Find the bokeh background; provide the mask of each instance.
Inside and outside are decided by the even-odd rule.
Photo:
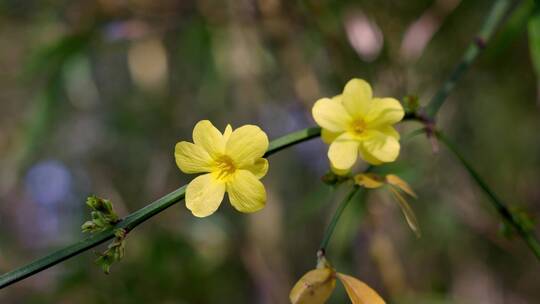
[[[425,104],[451,71],[479,27],[492,1],[429,0],[297,1],[269,0],[212,1],[153,0],[90,0],[63,1],[5,0],[0,2],[0,270],[4,273],[83,237],[79,227],[90,215],[83,201],[91,193],[111,199],[118,213],[125,216],[189,181],[192,177],[181,173],[174,164],[173,149],[177,141],[190,139],[193,126],[199,119],[210,119],[220,128],[251,123],[260,125],[272,139],[314,124],[309,111],[317,98],[338,94],[348,79],[359,76],[371,82],[377,96],[417,96]],[[95,263],[92,250],[1,291],[0,303],[287,303],[289,289],[303,273],[314,267],[316,250],[329,217],[347,189],[335,189],[320,182],[328,167],[325,147],[318,138],[271,156],[269,174],[263,180],[268,192],[267,208],[253,215],[238,214],[226,202],[211,218],[195,219],[181,202],[140,226],[128,236],[125,259],[105,276]],[[402,142],[402,153],[397,163],[384,167],[409,181],[420,197],[412,202],[424,234],[418,240],[407,226],[396,203],[383,191],[372,191],[365,202],[357,199],[347,208],[328,249],[329,258],[340,271],[360,278],[381,293],[388,303],[539,303],[540,265],[519,239],[506,239],[500,232],[501,222],[486,198],[453,156],[443,146],[437,154],[423,135]],[[532,66],[527,38],[527,21],[533,1],[521,1],[515,12],[458,86],[440,112],[440,125],[497,193],[509,204],[534,216],[540,215],[540,159],[538,82]],[[348,303],[343,288],[339,285],[330,303]],[[419,127],[417,122],[405,122],[399,127],[403,135]]]

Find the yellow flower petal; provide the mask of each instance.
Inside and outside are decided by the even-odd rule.
[[[234,178],[227,182],[226,187],[230,201],[234,208],[241,212],[248,213],[257,211],[263,208],[266,202],[266,192],[264,186],[254,174],[246,170],[238,170],[235,174]]]
[[[381,162],[390,162],[395,161],[399,154],[400,148],[400,144],[394,137],[386,135],[381,132],[373,130],[368,130],[366,135],[366,139],[362,141],[362,152],[365,152],[370,155],[375,159]]]
[[[342,176],[343,176],[347,175],[350,171],[350,169],[341,170],[334,167],[330,161],[330,167],[332,172],[337,175]]]
[[[195,126],[193,132],[193,140],[195,144],[200,146],[204,148],[212,157],[216,157],[220,155],[224,154],[225,148],[225,143],[223,134],[216,128],[213,125],[210,121],[206,120],[200,120]]]
[[[259,179],[265,176],[268,170],[268,160],[264,158],[261,158],[257,160],[251,165],[244,167],[244,169],[249,171],[255,175]]]
[[[338,137],[341,133],[332,132],[328,130],[323,128],[321,131],[321,139],[322,139],[324,143],[329,144]]]
[[[332,99],[326,98],[319,99],[314,105],[312,109],[312,114],[314,119],[318,125],[327,130],[333,132],[343,132],[346,128],[348,124],[352,121],[352,118],[347,112],[343,106],[339,101],[338,97]]]
[[[223,135],[225,143],[229,140],[230,136],[231,135],[233,130],[232,131],[232,126],[229,124],[228,123],[224,131]]]
[[[353,304],[385,304],[385,302],[377,292],[363,282],[351,276],[346,275],[341,273],[337,273],[337,277],[343,284],[350,299]]]
[[[369,111],[372,106],[372,90],[370,85],[364,80],[355,78],[350,80],[345,86],[342,97],[344,107],[351,116],[355,118],[364,117]]]
[[[185,196],[186,206],[196,217],[205,217],[210,215],[217,210],[223,199],[225,191],[225,184],[219,182],[209,173],[197,177],[190,182],[187,187]]]
[[[393,126],[387,125],[388,126],[384,126],[377,128],[377,130],[389,136],[393,137],[397,140],[398,140],[400,139],[400,135],[397,131]]]
[[[359,153],[361,158],[365,161],[371,165],[379,165],[383,163],[378,159],[374,157],[371,153],[364,148],[364,145],[360,144],[362,145],[359,145]]]
[[[348,170],[355,164],[359,152],[358,148],[359,146],[359,142],[352,139],[350,135],[346,133],[344,133],[334,140],[329,147],[328,156],[333,167],[339,170]]]
[[[267,135],[259,127],[252,125],[245,125],[232,132],[226,144],[226,154],[234,160],[239,168],[250,165],[257,159],[262,157],[268,148],[269,143]]]
[[[292,304],[324,304],[330,296],[335,288],[335,271],[330,268],[319,268],[308,272],[295,284],[290,293],[289,298]]]
[[[376,128],[382,126],[394,124],[402,120],[404,116],[404,110],[402,106],[399,101],[393,98],[374,98],[371,109],[365,118],[368,128]]]
[[[185,173],[193,173],[210,172],[212,164],[212,159],[205,149],[192,143],[183,141],[176,144],[175,149],[175,158],[177,166]]]
[[[366,188],[371,189],[375,189],[380,187],[384,185],[384,181],[379,175],[372,173],[363,173],[355,176],[354,179],[355,183]]]

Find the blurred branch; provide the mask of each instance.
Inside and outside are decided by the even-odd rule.
[[[330,239],[337,224],[343,212],[349,203],[360,189],[360,187],[354,184],[353,188],[346,197],[339,205],[334,214],[324,233],[324,235],[319,248],[318,256],[324,256]]]
[[[472,42],[469,45],[461,60],[450,75],[424,109],[426,118],[433,119],[455,86],[457,82],[469,68],[475,60],[481,51],[486,45],[498,26],[503,21],[503,17],[513,8],[511,0],[496,0],[486,18],[484,23],[479,32]]]
[[[113,227],[102,232],[95,234],[76,243],[61,249],[34,261],[29,264],[0,276],[0,289],[10,285],[51,267],[59,263],[107,241],[113,238],[117,229],[124,229],[127,233],[145,221],[178,202],[184,198],[186,186],[183,186],[168,194],[148,205],[129,215]],[[312,128],[307,128],[281,137],[271,142],[265,156],[266,157],[293,145],[309,140],[320,135],[320,128],[316,127]]]
[[[439,131],[436,131],[435,134],[440,141],[445,144],[450,151],[455,155],[481,189],[487,195],[503,221],[516,230],[519,235],[526,243],[535,256],[540,260],[540,244],[534,233],[531,229],[524,226],[522,222],[510,209],[495,193],[480,176],[471,165],[457,149],[453,143],[449,141],[447,137]]]

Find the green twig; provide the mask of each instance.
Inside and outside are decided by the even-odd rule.
[[[129,215],[113,227],[102,232],[100,232],[34,261],[29,264],[0,276],[0,289],[10,285],[53,266],[72,257],[103,243],[113,238],[117,229],[124,229],[128,232],[145,221],[183,199],[185,195],[186,186],[183,186],[168,194],[148,205]],[[279,138],[271,142],[265,156],[265,158],[285,148],[305,141],[320,135],[320,128],[314,127],[294,132]]]
[[[295,132],[291,133],[274,140],[270,142],[269,147],[267,151],[264,156],[264,158],[279,151],[301,142],[320,136],[321,132],[321,128],[317,127],[311,127]]]
[[[454,69],[450,76],[440,88],[424,109],[424,112],[428,119],[433,119],[443,104],[450,93],[454,88],[457,82],[473,63],[481,51],[486,45],[498,26],[502,21],[507,12],[511,10],[512,6],[512,1],[508,0],[496,0],[493,5],[485,21],[475,39],[471,42],[458,65]]]
[[[184,198],[186,186],[183,186],[148,205],[129,215],[114,227],[86,238],[78,242],[54,252],[42,258],[36,260],[20,268],[0,276],[0,288],[6,287],[25,278],[42,271],[83,252],[92,248],[113,238],[116,228],[122,228],[128,231],[134,228],[148,219],[171,206],[177,202]]]
[[[346,197],[339,205],[334,214],[330,222],[326,228],[323,238],[321,242],[318,255],[320,256],[324,256],[329,242],[331,238],[335,228],[343,212],[349,203],[355,195],[361,188],[354,184],[353,188]]]
[[[438,139],[445,144],[450,151],[456,156],[474,180],[488,197],[502,219],[506,223],[515,229],[520,236],[526,243],[535,256],[540,260],[540,244],[533,232],[523,226],[507,206],[487,184],[473,168],[471,165],[457,149],[455,145],[449,141],[447,137],[439,131],[435,132]]]

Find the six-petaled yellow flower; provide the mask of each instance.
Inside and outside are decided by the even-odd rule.
[[[193,143],[183,141],[176,144],[175,151],[175,157],[178,167],[185,173],[205,173],[192,180],[187,187],[185,200],[187,208],[197,217],[203,217],[208,216],[215,212],[221,203],[226,191],[233,207],[239,211],[247,213],[257,211],[264,207],[266,202],[266,191],[259,179],[266,175],[268,168],[268,163],[266,159],[262,158],[267,149],[269,144],[267,136],[259,127],[252,125],[245,125],[233,131],[229,124],[223,133],[214,127],[210,121],[204,120],[197,123],[193,131]]]
[[[395,98],[373,98],[371,86],[365,81],[360,79],[352,79],[346,85],[342,94],[331,98],[323,98],[317,101],[312,110],[313,117],[322,130],[322,139],[330,145],[328,155],[332,167],[338,172],[348,171],[356,162],[358,155],[368,163],[376,165],[386,162],[392,162],[398,157],[400,149],[399,134],[392,125],[403,119],[404,111],[400,103]]]

